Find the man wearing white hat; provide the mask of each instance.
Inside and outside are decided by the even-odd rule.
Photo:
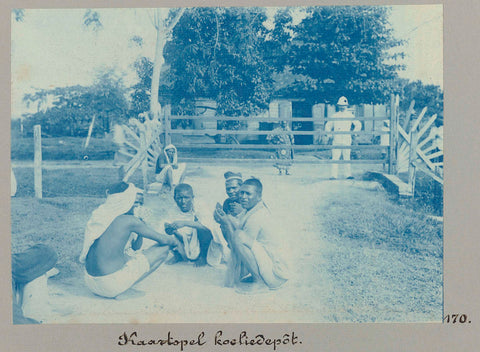
[[[347,132],[352,131],[352,124],[353,126],[353,131],[360,131],[362,127],[360,121],[354,119],[354,115],[351,111],[347,110],[348,106],[348,101],[346,97],[343,96],[338,99],[337,105],[338,111],[332,115],[332,118],[340,118],[342,120],[328,121],[325,126],[325,132]],[[352,142],[352,134],[333,134],[333,145],[344,146],[350,146]],[[332,149],[332,161],[339,160],[341,156],[345,162],[350,160],[350,155],[351,149],[346,148],[344,149]],[[351,167],[350,163],[345,163],[344,173],[347,179],[353,179],[351,172]],[[335,179],[338,178],[338,164],[333,162],[331,172],[331,179]]]

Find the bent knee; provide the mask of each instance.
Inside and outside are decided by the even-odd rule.
[[[234,248],[241,249],[247,249],[251,250],[253,240],[250,238],[244,233],[241,232],[237,235],[232,237],[232,240]]]

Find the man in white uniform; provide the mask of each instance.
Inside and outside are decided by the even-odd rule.
[[[338,111],[331,117],[336,118],[343,118],[342,120],[328,121],[325,126],[325,132],[347,132],[352,131],[352,124],[353,126],[353,131],[360,131],[362,127],[361,123],[357,120],[354,120],[354,116],[352,112],[348,110],[348,101],[346,97],[343,96],[339,98],[337,103]],[[351,134],[333,134],[333,145],[344,146],[350,146],[352,142],[352,138]],[[340,160],[341,156],[345,162],[350,160],[350,155],[351,149],[332,149],[332,160]],[[351,172],[351,167],[350,163],[345,163],[344,173],[347,179],[353,179]],[[331,179],[335,179],[338,178],[338,163],[332,163]]]

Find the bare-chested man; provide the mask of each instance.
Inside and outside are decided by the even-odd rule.
[[[85,280],[86,284],[92,292],[100,296],[111,298],[117,297],[156,269],[167,257],[170,249],[178,246],[181,251],[181,245],[175,237],[156,232],[142,221],[133,215],[133,211],[136,206],[142,203],[143,197],[142,191],[131,184],[121,182],[114,185],[107,190],[107,198],[105,203],[95,210],[86,226],[84,244],[79,260],[86,265]],[[155,240],[157,244],[143,251],[139,250],[142,244],[143,237]]]

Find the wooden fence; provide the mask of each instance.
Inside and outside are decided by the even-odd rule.
[[[343,120],[345,118],[321,117],[294,117],[290,112],[289,116],[276,117],[264,116],[256,116],[244,117],[172,115],[168,106],[164,108],[163,121],[163,141],[165,145],[169,144],[173,141],[178,150],[189,148],[197,150],[207,149],[250,150],[276,150],[278,146],[267,142],[265,137],[272,133],[271,128],[260,129],[260,126],[272,126],[284,120],[290,126],[304,122],[313,125],[312,131],[301,130],[281,131],[275,134],[290,134],[294,136],[312,136],[314,143],[306,145],[293,144],[292,148],[296,152],[317,151],[335,149],[368,150],[382,150],[388,156],[386,160],[380,159],[344,160],[319,159],[315,162],[326,163],[388,163],[389,174],[395,172],[396,158],[396,144],[398,140],[398,131],[396,127],[398,123],[398,104],[392,94],[389,112],[382,116],[366,116],[354,118],[362,123],[362,131],[328,132],[324,130],[325,123],[329,121]],[[359,137],[370,137],[370,141],[383,134],[389,134],[390,145],[373,144],[373,142],[364,143],[347,146],[332,145],[327,143],[328,137],[339,134],[352,135]],[[389,126],[395,126],[388,131],[374,129],[374,121],[389,121]],[[238,122],[239,129],[217,129],[223,122]],[[195,125],[193,129],[173,128],[182,124],[187,125]],[[247,143],[237,142],[243,137],[251,138]],[[199,142],[185,136],[207,137],[211,138],[198,138]],[[370,130],[364,130],[368,123]],[[224,143],[217,143],[220,139]]]
[[[323,116],[308,118],[282,114],[278,116],[238,117],[214,116],[172,116],[168,107],[164,109],[163,121],[147,119],[142,123],[134,118],[134,126],[121,125],[126,137],[116,154],[126,157],[123,167],[125,182],[139,167],[142,171],[144,185],[148,185],[147,168],[154,167],[161,150],[177,136],[180,137],[175,142],[177,149],[185,148],[197,150],[255,150],[272,151],[278,149],[279,145],[268,143],[265,137],[272,133],[272,126],[284,121],[291,125],[307,122],[312,126],[312,131],[299,130],[287,131],[275,131],[275,135],[286,134],[297,136],[312,136],[314,143],[303,145],[292,144],[291,148],[298,153],[336,149],[367,150],[382,150],[387,158],[381,159],[341,160],[324,159],[316,158],[315,163],[379,163],[388,164],[388,173],[395,176],[400,172],[408,171],[407,195],[413,195],[415,187],[415,173],[417,166],[438,182],[443,184],[443,146],[439,147],[433,143],[436,137],[431,131],[429,137],[423,137],[438,115],[426,118],[426,107],[412,120],[414,100],[406,113],[402,124],[399,123],[399,103],[398,96],[391,95],[389,110],[385,109],[385,116],[366,116],[353,118],[362,123],[362,131],[325,131],[324,127],[326,122],[346,119]],[[34,173],[35,193],[37,198],[42,198],[42,178],[41,125],[36,125],[34,129],[35,143]],[[369,142],[350,145],[333,145],[326,143],[328,137],[339,134],[371,137]],[[237,121],[241,129],[218,129],[217,127],[227,121]],[[176,128],[172,127],[185,120],[197,122],[192,129]],[[388,143],[372,144],[373,138],[388,134]],[[238,143],[239,136],[254,137],[256,143]],[[389,128],[375,129],[375,121],[389,121]],[[187,136],[210,137],[199,142],[194,142],[190,137],[187,144]],[[230,137],[230,143],[218,143],[218,136]],[[312,158],[302,161],[297,160],[294,162],[312,163]],[[216,157],[209,161],[221,161],[233,159],[220,159]],[[256,159],[260,162],[272,159]],[[259,128],[261,123],[265,124],[263,129]],[[209,158],[200,158],[204,161]],[[427,121],[422,123],[425,117]]]

